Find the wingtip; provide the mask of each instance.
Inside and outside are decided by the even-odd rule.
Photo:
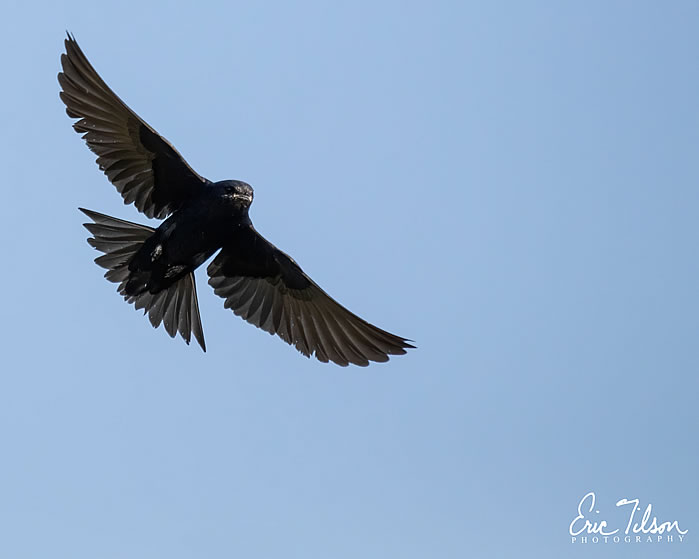
[[[100,215],[93,211],[80,207],[78,207],[79,212],[80,211],[95,223],[97,222],[97,220],[95,216]],[[84,224],[82,225],[86,225],[88,224]]]
[[[206,348],[206,344],[203,335],[203,331],[201,335],[202,336],[200,336],[195,333],[195,338],[198,343],[199,347],[201,348],[204,353],[206,353],[207,349]]]

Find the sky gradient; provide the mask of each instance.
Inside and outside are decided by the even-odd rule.
[[[0,223],[4,261],[0,389],[0,556],[16,559],[264,558],[665,557],[697,557],[699,309],[698,220],[699,76],[696,2],[437,2],[267,3],[217,2],[173,8],[170,2],[9,3],[6,12],[0,143],[4,172]],[[121,201],[66,117],[56,81],[65,28],[71,31],[96,69],[123,100],[176,147],[197,171],[212,180],[241,179],[256,188],[250,215],[259,232],[291,256],[333,297],[373,324],[414,340],[419,349],[367,369],[320,364],[231,314],[207,284],[203,269],[196,275],[208,353],[168,336],[125,303],[95,264],[78,205],[141,224],[149,221]],[[688,532],[683,543],[573,544],[569,532],[579,501],[594,490],[601,518],[624,528],[617,500],[638,498],[661,521],[676,521]]]

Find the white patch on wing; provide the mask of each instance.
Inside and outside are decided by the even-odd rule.
[[[153,262],[159,258],[162,254],[163,250],[163,248],[161,244],[157,244],[151,255],[151,261]]]

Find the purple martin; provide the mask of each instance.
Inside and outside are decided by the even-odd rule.
[[[96,155],[99,167],[122,196],[125,204],[132,204],[148,217],[164,220],[156,229],[80,208],[92,222],[84,224],[91,234],[88,243],[102,253],[94,262],[107,269],[105,277],[118,285],[118,292],[137,309],[145,309],[154,328],[162,324],[172,338],[178,333],[189,344],[192,334],[206,352],[193,271],[220,250],[207,269],[210,285],[225,301],[223,305],[248,322],[280,338],[308,357],[314,355],[319,361],[366,366],[370,361],[383,362],[414,347],[407,340],[374,326],[349,311],[324,292],[299,266],[293,259],[266,240],[254,228],[248,214],[253,198],[253,187],[239,180],[210,181],[194,171],[174,147],[126,105],[104,82],[89,62],[72,35],[68,34],[58,79],[68,116],[78,121],[72,125]]]

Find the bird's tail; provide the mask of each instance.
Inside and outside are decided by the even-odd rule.
[[[197,299],[194,273],[189,273],[168,288],[153,294],[148,291],[144,291],[136,295],[131,295],[126,292],[126,286],[132,273],[129,269],[129,262],[155,230],[146,226],[118,219],[86,209],[78,208],[94,222],[83,224],[93,236],[87,239],[89,244],[105,254],[95,259],[96,264],[107,269],[105,276],[109,281],[119,284],[118,291],[129,303],[133,303],[136,309],[144,309],[144,313],[148,313],[151,324],[156,328],[162,323],[170,336],[174,337],[177,331],[189,345],[192,332],[204,351],[206,350]]]

